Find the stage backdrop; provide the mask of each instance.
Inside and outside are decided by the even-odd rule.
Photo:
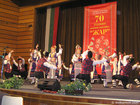
[[[84,10],[84,26],[83,43],[83,50],[87,50],[88,46],[88,45],[92,46],[93,50],[97,53],[103,55],[109,55],[113,53],[116,48],[116,29],[116,18],[117,14],[116,12],[117,6],[117,2],[110,2],[112,3],[100,4],[101,5],[86,6]]]

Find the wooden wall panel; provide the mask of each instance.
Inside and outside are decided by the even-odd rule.
[[[8,49],[14,49],[16,52],[16,44],[18,32],[18,23],[19,7],[15,4],[10,1],[12,0],[0,0],[0,55],[4,54],[3,53],[3,50],[6,46],[10,48]],[[1,62],[2,60],[0,57],[0,65],[3,65],[2,64]],[[1,66],[0,66],[0,70],[1,70]],[[14,55],[15,57],[15,54]]]
[[[15,4],[10,1],[12,0],[0,0],[0,50],[3,50],[4,47],[7,46],[11,48],[12,49],[16,49],[16,43],[18,32],[17,33],[18,29],[18,23],[19,7]],[[0,52],[0,55],[2,55],[2,52]]]
[[[20,7],[19,12],[19,16],[18,27],[18,31],[19,33],[17,37],[17,48],[16,52],[17,50],[16,54],[17,56],[21,56],[25,58],[25,59],[27,63],[27,59],[28,59],[30,54],[29,50],[32,49],[33,49],[33,35],[34,31],[33,33],[34,26],[35,14],[34,15],[35,11],[33,6],[32,8],[31,6],[29,7]]]
[[[71,1],[69,0],[62,0],[52,1],[45,3],[37,5],[32,6],[20,7],[15,4],[10,0],[0,0],[0,49],[2,50],[5,46],[7,46],[11,48],[11,49],[15,49],[15,55],[14,53],[15,59],[17,56],[21,56],[25,58],[26,62],[29,57],[30,54],[29,49],[33,49],[34,43],[34,36],[33,38],[34,33],[34,29],[35,13],[35,8],[52,5],[59,3]],[[0,50],[0,56],[2,53]]]

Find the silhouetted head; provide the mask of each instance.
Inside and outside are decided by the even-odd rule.
[[[88,51],[88,58],[92,58],[93,53],[90,51]]]
[[[49,52],[45,52],[44,56],[47,58],[48,58],[49,54]]]

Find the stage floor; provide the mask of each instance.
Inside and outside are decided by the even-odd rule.
[[[91,91],[87,92],[84,92],[84,95],[81,97],[85,97],[100,98],[114,99],[118,99],[131,100],[136,100],[140,101],[140,88],[136,88],[136,86],[134,86],[133,90],[127,89],[123,89],[123,87],[111,88],[111,84],[107,85],[110,87],[108,88],[104,88],[102,84],[99,84],[95,83],[97,84],[92,84],[92,86],[93,86]],[[37,93],[42,94],[51,94],[49,93],[45,93],[41,91],[33,85],[25,84],[27,85],[22,86],[20,90],[20,91],[29,92]],[[64,85],[68,83],[68,81],[61,81],[61,85]]]

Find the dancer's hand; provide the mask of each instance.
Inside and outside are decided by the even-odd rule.
[[[111,59],[112,58],[107,58],[107,61],[110,61]]]
[[[14,60],[14,58],[15,57],[11,56],[12,60]]]
[[[62,48],[61,44],[59,44],[59,48]]]
[[[9,51],[12,53],[15,51],[13,50]]]
[[[37,44],[36,47],[37,48],[40,46]]]
[[[57,70],[60,70],[61,68],[62,67],[57,67]]]
[[[140,63],[138,62],[135,64],[139,65]]]
[[[128,55],[131,57],[133,57],[133,54]]]

